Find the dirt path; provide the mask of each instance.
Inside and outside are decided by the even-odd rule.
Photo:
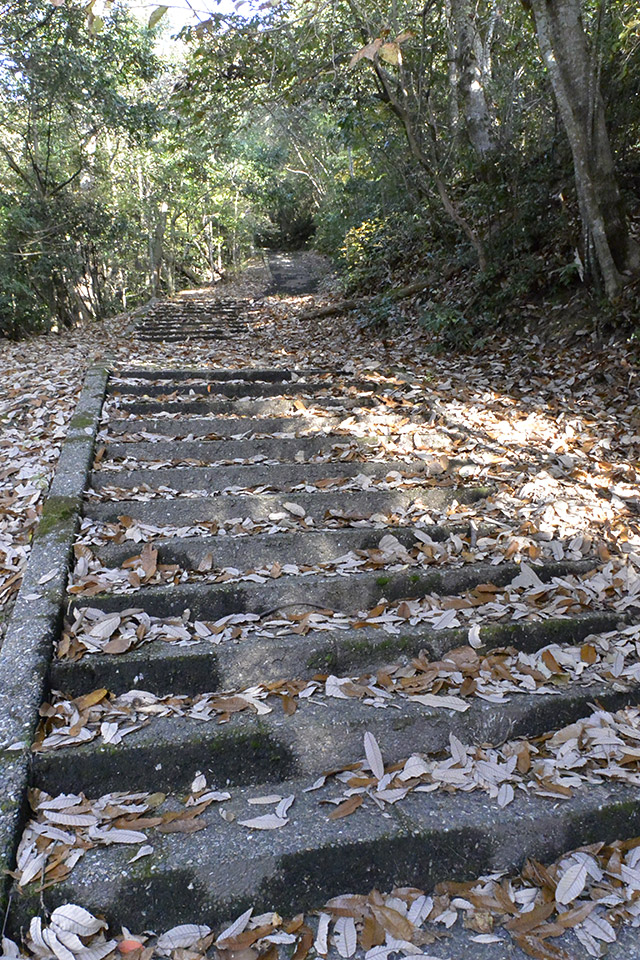
[[[274,252],[267,255],[268,266],[273,279],[272,284],[268,291],[269,294],[289,294],[294,296],[313,293],[317,290],[320,282],[330,274],[331,270],[330,265],[326,259],[313,252],[296,251],[287,253],[283,252]]]

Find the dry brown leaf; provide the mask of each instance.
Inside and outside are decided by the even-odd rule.
[[[177,833],[188,834],[198,832],[206,828],[206,824],[204,821],[189,819],[179,819],[168,823],[164,823],[156,828],[159,833],[172,834]]]
[[[535,929],[542,924],[555,912],[556,908],[555,901],[538,905],[528,912],[520,915],[505,923],[505,928],[514,933],[527,933]]]
[[[329,815],[328,819],[333,820],[339,819],[343,817],[351,815],[356,810],[363,804],[363,798],[359,795],[353,795],[337,806]]]
[[[535,960],[575,960],[566,951],[560,948],[555,945],[546,943],[542,940],[532,935],[519,935],[514,937],[515,942],[527,955]]]
[[[129,637],[122,635],[109,641],[102,649],[103,653],[115,655],[124,653],[133,645],[133,637]]]
[[[74,704],[79,713],[82,713],[89,708],[105,699],[108,695],[108,691],[105,687],[94,691],[88,694],[82,695],[73,701]]]

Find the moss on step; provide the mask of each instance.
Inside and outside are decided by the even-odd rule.
[[[96,421],[95,416],[88,414],[79,412],[72,417],[70,424],[70,430],[83,430],[94,425]]]
[[[218,787],[258,783],[273,775],[284,778],[296,773],[296,761],[289,747],[257,725],[252,731],[228,730],[217,732],[212,736],[210,730],[190,730],[188,738],[177,743],[161,735],[132,749],[121,745],[91,744],[51,754],[45,753],[37,754],[33,763],[34,783],[51,793],[65,792],[80,781],[88,795],[101,795],[115,789],[136,790],[148,788],[151,780],[154,789],[173,791],[187,790],[196,769],[201,769],[207,776],[209,783]]]
[[[43,511],[36,533],[36,537],[44,537],[57,534],[58,538],[62,539],[69,536],[65,526],[75,515],[79,513],[80,505],[79,500],[73,497],[51,496],[46,499]]]

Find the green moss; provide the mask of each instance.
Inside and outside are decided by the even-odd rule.
[[[326,670],[335,671],[338,667],[338,660],[337,655],[333,652],[328,651],[312,654],[308,659],[306,665],[309,670],[323,671]]]
[[[426,642],[417,637],[397,636],[391,636],[377,639],[353,639],[341,638],[339,642],[340,646],[339,652],[329,651],[322,651],[311,655],[307,661],[307,669],[321,672],[345,670],[352,666],[365,665],[370,666],[375,662],[393,658],[401,654],[415,655],[420,649],[424,647]],[[466,631],[460,631],[460,641],[466,636]]]
[[[585,814],[577,813],[571,820],[571,824],[568,833],[567,842],[571,847],[599,841],[610,842],[615,839],[619,839],[636,836],[640,825],[640,803],[636,797],[625,800],[610,802],[594,811],[590,811]]]
[[[60,528],[76,515],[80,509],[80,503],[76,498],[55,496],[49,496],[45,503],[42,516],[36,533],[37,537],[50,535],[59,532],[61,536],[63,532]]]
[[[133,865],[128,868],[128,874],[132,879],[141,880],[150,880],[157,876],[159,867],[163,858],[157,854],[156,850],[151,857],[145,857],[138,861]],[[148,835],[152,838],[151,830]]]
[[[85,413],[77,413],[71,418],[70,429],[84,429],[88,427],[92,427],[96,421],[96,417]]]
[[[399,716],[392,719],[391,725],[393,730],[396,732],[411,728],[414,723],[414,718],[407,716]]]
[[[376,584],[381,587],[388,585],[390,581],[390,577],[386,576],[381,576],[376,579]]]
[[[360,660],[366,655],[384,656],[385,655],[408,651],[412,652],[416,645],[416,639],[396,636],[378,640],[374,642],[366,640],[348,641],[343,644],[343,649],[350,658],[356,661]]]
[[[94,750],[98,755],[115,756],[121,752],[117,745],[111,744],[102,743]]]

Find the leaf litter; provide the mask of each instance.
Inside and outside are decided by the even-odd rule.
[[[120,653],[156,639],[179,643],[205,639],[216,644],[229,640],[243,640],[250,636],[271,638],[291,633],[304,635],[310,632],[371,628],[396,635],[402,627],[423,625],[438,630],[491,622],[561,618],[597,610],[609,610],[625,616],[640,606],[640,555],[631,553],[618,561],[613,559],[585,573],[552,577],[548,583],[541,582],[534,570],[523,563],[509,586],[501,588],[491,583],[483,583],[454,597],[425,594],[419,598],[389,602],[383,597],[375,607],[353,615],[325,609],[286,614],[286,602],[267,614],[241,613],[228,615],[216,621],[190,622],[188,610],[179,618],[156,618],[134,608],[121,611],[119,624],[114,614],[101,612],[98,608],[78,607],[74,609],[72,621],[67,621],[58,652],[58,657],[78,659],[88,652]],[[103,637],[104,623],[108,623],[107,637]]]
[[[640,444],[635,396],[636,372],[623,347],[607,345],[605,371],[590,345],[561,342],[547,352],[536,338],[525,334],[515,349],[512,340],[493,338],[480,356],[422,360],[420,334],[398,333],[390,347],[355,332],[349,324],[318,322],[312,330],[296,321],[289,304],[265,301],[261,322],[250,329],[245,342],[234,343],[234,357],[212,353],[210,344],[141,345],[143,363],[164,361],[244,366],[259,358],[281,361],[272,344],[287,342],[291,362],[336,363],[366,372],[375,382],[383,347],[390,362],[398,361],[417,377],[429,376],[414,388],[379,377],[376,388],[385,406],[412,419],[413,404],[427,391],[431,398],[428,422],[422,429],[435,453],[435,439],[441,443],[437,456],[478,458],[483,479],[492,480],[498,492],[474,506],[455,504],[446,512],[449,520],[514,524],[512,532],[545,543],[580,536],[591,538],[604,568],[593,577],[569,582],[545,591],[546,607],[531,591],[524,604],[515,591],[492,594],[489,603],[476,603],[475,614],[493,619],[515,614],[532,618],[607,605],[621,613],[634,612],[636,592],[635,577],[620,564],[620,554],[634,553],[638,529],[637,464]],[[511,934],[531,956],[544,956],[549,939],[572,927],[583,948],[593,957],[614,939],[619,922],[636,924],[636,840],[585,849],[546,869],[545,883],[522,876],[508,882],[516,911],[504,914],[503,879],[488,879],[480,924],[495,915],[522,922]],[[43,454],[35,453],[44,483],[32,471],[28,483],[35,485],[8,505],[14,516],[4,528],[3,601],[15,594],[39,507],[57,451],[47,440]],[[82,351],[71,341],[70,378],[76,377],[94,343],[112,334],[99,325],[81,334]],[[435,894],[446,899],[438,928],[470,910],[451,904],[476,897],[472,888]],[[351,926],[343,923],[336,934],[325,920],[317,935],[350,950]],[[403,475],[383,480],[382,490],[425,483],[424,472],[420,478]],[[325,629],[329,621],[343,625],[344,619],[312,614],[301,629]],[[21,345],[5,353],[23,377],[28,349]],[[115,355],[131,360],[131,343],[121,334],[113,339]],[[42,378],[42,353],[37,343],[32,352],[32,383]],[[23,445],[32,427],[23,428],[12,419],[19,436],[1,449],[2,462],[13,441]],[[603,880],[594,880],[591,860],[584,889],[580,889],[585,874],[583,852],[603,871]],[[381,624],[369,624],[393,631],[393,605],[384,604]],[[354,490],[376,487],[375,480],[355,478]],[[51,376],[54,396],[69,371]],[[389,934],[372,948],[384,957]],[[31,943],[45,943],[35,925]],[[365,920],[352,916],[359,937]],[[47,953],[32,951],[33,956],[56,956],[49,944]],[[325,489],[342,489],[346,485],[337,480]],[[545,869],[535,864],[530,870],[537,877]],[[131,498],[149,498],[149,491],[142,490]],[[419,606],[409,610],[420,624]],[[560,888],[560,901],[555,900],[554,885]],[[256,955],[264,948],[258,937]],[[477,936],[492,936],[482,928]],[[455,618],[467,616],[456,609]]]
[[[598,558],[597,545],[587,538],[574,538],[567,545],[557,540],[539,545],[521,538],[468,537],[476,541],[473,546],[456,533],[450,534],[444,540],[434,541],[429,534],[418,529],[409,535],[416,538],[407,548],[394,534],[385,533],[376,547],[350,550],[335,558],[315,563],[269,563],[244,570],[233,567],[220,567],[214,564],[215,547],[194,566],[186,568],[176,563],[158,563],[156,550],[147,541],[139,554],[131,554],[119,568],[103,564],[83,542],[75,544],[75,566],[70,578],[68,592],[74,595],[89,595],[105,591],[121,594],[134,592],[144,586],[172,583],[201,582],[219,583],[248,581],[263,582],[284,576],[332,575],[344,577],[368,570],[401,571],[409,569],[429,569],[435,566],[453,568],[489,561],[493,566],[505,562],[523,563],[533,554],[538,562],[542,559],[576,561],[591,557]]]
[[[312,949],[320,957],[364,956],[365,960],[386,960],[390,957],[430,956],[428,946],[447,943],[448,931],[463,927],[470,943],[513,943],[528,956],[542,960],[571,960],[578,945],[588,957],[602,957],[623,929],[640,927],[640,839],[593,844],[575,849],[546,866],[534,860],[527,861],[519,875],[495,873],[464,882],[440,882],[430,893],[414,887],[397,887],[386,893],[374,890],[367,895],[348,893],[330,898],[319,910],[287,919],[272,911],[258,915],[251,908],[224,926],[217,935],[207,924],[184,923],[158,934],[147,930],[136,935],[126,928],[107,930],[106,923],[75,903],[57,907],[46,922],[34,916],[21,946],[5,936],[2,956],[54,960],[114,960],[131,952],[137,960],[150,960],[155,954],[177,960],[203,960],[207,955],[222,960],[254,960],[292,956],[305,960]]]
[[[474,698],[493,703],[506,703],[513,695],[562,695],[570,683],[588,693],[589,686],[608,684],[617,691],[633,690],[640,681],[640,626],[632,626],[587,637],[579,644],[550,644],[530,654],[507,647],[482,652],[470,645],[455,647],[438,660],[430,659],[425,650],[413,659],[379,668],[375,673],[341,677],[320,673],[309,679],[285,678],[234,690],[188,696],[182,695],[159,695],[135,689],[115,697],[104,688],[70,700],[54,692],[50,702],[41,708],[42,721],[32,749],[44,751],[86,743],[99,737],[106,743],[119,743],[122,738],[159,717],[179,717],[224,723],[243,712],[263,715],[271,712],[279,700],[285,713],[292,716],[301,705],[320,699],[327,705],[336,700],[357,701],[378,710],[396,706],[403,700],[435,709],[467,710]],[[112,614],[110,619],[100,621],[100,638],[110,642],[120,620],[120,614]],[[469,638],[479,644],[476,634],[472,629]]]
[[[39,789],[30,789],[29,798],[32,815],[22,835],[16,857],[16,868],[11,874],[21,889],[36,882],[42,889],[64,881],[87,851],[97,847],[122,844],[140,847],[128,863],[153,854],[155,848],[148,843],[150,831],[165,834],[188,834],[205,829],[206,824],[201,815],[211,803],[221,803],[230,798],[228,791],[209,790],[204,777],[196,775],[188,796],[182,801],[160,792],[114,792],[90,801],[84,794],[64,794],[54,797]]]

